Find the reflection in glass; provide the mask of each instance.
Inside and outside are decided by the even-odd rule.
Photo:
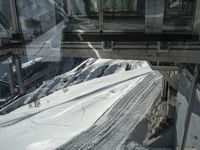
[[[31,38],[31,39],[35,38],[51,29],[52,28],[58,23],[58,19],[61,20],[60,18],[62,18],[62,11],[58,11],[60,12],[58,18],[56,15],[56,1],[52,2],[47,0],[43,1],[39,0],[34,0],[34,2],[30,0],[17,0],[16,2],[18,10],[19,19],[22,31],[23,31],[24,36],[26,39]]]
[[[11,28],[12,26],[11,21],[12,23],[11,19],[12,21],[11,16],[11,14],[9,2],[8,0],[0,0],[0,32],[2,32]]]
[[[130,30],[144,30],[145,18],[144,20],[145,4],[145,0],[139,0],[141,1],[135,0],[122,0],[124,1],[118,0],[104,0],[104,30],[110,30],[114,29]]]
[[[21,29],[23,34],[24,40],[26,43],[25,47],[28,60],[30,60],[34,59],[38,57],[43,58],[42,60],[44,61],[55,60],[59,60],[60,58],[60,45],[62,37],[62,32],[65,26],[64,21],[67,15],[66,14],[62,0],[56,0],[52,1],[46,0],[40,1],[42,0],[34,0],[34,2],[31,0],[18,0],[16,1],[18,12],[18,16]]]
[[[72,31],[77,29],[88,30],[98,30],[99,26],[98,9],[98,0],[69,0],[67,4],[68,6],[68,13],[69,19],[67,22],[67,29],[68,31]]]
[[[9,39],[11,36],[11,34],[13,30],[12,19],[11,15],[11,11],[10,4],[8,0],[0,0],[0,50],[3,47],[8,45],[8,43],[9,43],[7,39]]]
[[[167,0],[165,13],[164,26],[164,31],[192,31],[193,21],[194,12],[195,0]]]

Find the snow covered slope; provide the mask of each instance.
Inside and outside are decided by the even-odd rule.
[[[91,80],[94,76],[98,77],[99,73],[103,76],[101,71],[94,72],[93,67],[85,77],[84,72],[89,69],[82,69],[79,72],[79,76],[82,72],[84,78],[78,78],[69,83],[74,86],[69,87],[65,85],[66,87],[53,93],[48,96],[39,99],[40,107],[35,107],[33,103],[22,107],[6,115],[0,117],[0,149],[7,150],[37,150],[35,149],[45,150],[54,149],[58,147],[71,139],[75,136],[91,127],[105,112],[107,110],[127,94],[132,89],[142,81],[148,75],[153,71],[148,67],[144,67],[130,71],[125,72],[121,72],[103,77]],[[100,60],[96,62],[96,67],[100,64],[106,64],[109,66],[115,65],[109,60]],[[73,74],[78,71],[83,64],[70,73]],[[60,80],[67,76],[66,75],[58,78]],[[81,84],[74,85],[77,81]],[[114,72],[119,72],[116,68]],[[103,72],[105,74],[105,68]]]
[[[145,66],[150,69],[147,64],[148,63],[140,61],[124,60],[117,60],[101,59],[97,60],[93,59],[88,59],[77,67],[72,70],[71,71],[56,77],[51,80],[44,82],[39,88],[32,92],[21,97],[2,110],[4,112],[9,112],[23,105],[41,98],[54,92],[63,88],[64,88],[77,84],[97,78],[120,72],[122,72],[139,68],[145,67]]]

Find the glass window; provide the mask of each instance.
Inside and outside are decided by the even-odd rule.
[[[43,61],[60,61],[60,45],[62,37],[62,32],[65,27],[65,19],[67,15],[65,9],[64,4],[62,0],[55,0],[51,1],[47,0],[42,1],[40,0],[15,0],[16,4],[17,13],[18,17],[17,18],[19,25],[20,29],[19,33],[12,33],[12,38],[9,40],[10,44],[18,44],[25,43],[23,48],[21,48],[19,53],[23,53],[27,58],[27,60],[33,60],[39,58]],[[18,40],[19,35],[23,39]]]
[[[79,29],[84,30],[97,30],[99,29],[98,4],[98,0],[69,0],[68,2],[67,0],[68,14],[69,18],[67,21],[67,31],[71,31]]]
[[[7,44],[7,39],[9,39],[11,34],[9,33],[12,32],[12,27],[13,29],[12,22],[11,13],[9,1],[7,0],[0,0],[0,48]]]
[[[26,39],[27,41],[29,38],[33,39],[44,33],[48,31],[54,27],[58,24],[63,20],[65,15],[63,10],[62,7],[62,2],[60,5],[59,0],[55,1],[49,1],[45,0],[44,2],[41,2],[41,0],[34,0],[34,2],[30,0],[18,0],[16,1],[18,13],[18,17],[23,35]]]
[[[143,0],[138,1],[136,0],[122,0],[124,1],[118,0],[104,0],[104,30],[121,30],[119,29],[126,30],[144,30],[145,18],[144,20],[145,5],[145,1]],[[142,6],[141,4],[142,2]]]
[[[11,28],[12,26],[11,22],[12,22],[10,7],[9,1],[7,0],[1,0],[0,3],[0,32],[4,31]]]
[[[165,13],[164,26],[164,31],[184,31],[182,32],[188,31],[192,31],[193,26],[193,22],[195,7],[195,0],[167,0]]]

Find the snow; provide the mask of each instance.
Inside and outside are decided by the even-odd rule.
[[[135,126],[143,126],[138,124],[145,116],[145,115],[150,109],[153,103],[158,96],[160,92],[161,86],[161,75],[151,73],[147,76],[126,94],[120,98],[120,100],[107,111],[104,114],[102,119],[102,117],[92,126],[85,132],[83,132],[68,142],[63,145],[59,149],[68,149],[72,150],[81,149],[94,149],[103,150],[107,149],[112,150],[118,149],[131,134],[133,134],[133,131],[139,129]],[[140,130],[146,130],[144,126]],[[139,130],[138,134],[142,133]],[[133,149],[138,145],[135,145]],[[145,133],[143,131],[144,135],[145,138]]]
[[[7,150],[13,149],[18,150],[33,150],[38,149],[42,150],[49,149],[53,149],[61,145],[80,133],[86,130],[98,120],[98,118],[102,116],[107,109],[109,108],[131,89],[135,86],[147,75],[152,71],[149,67],[143,67],[134,70],[125,72],[121,72],[95,79],[65,88],[57,91],[47,96],[40,99],[40,106],[38,107],[30,107],[30,105],[26,105],[6,115],[0,117],[0,149]],[[105,60],[99,60],[97,64],[105,64]]]
[[[22,64],[22,68],[26,68],[31,66],[38,62],[41,62],[42,60],[42,58],[38,57],[34,59],[29,61]]]
[[[0,97],[0,102],[5,102],[7,100],[5,99],[1,99]]]
[[[92,58],[85,61],[77,67],[72,70],[71,71],[56,77],[51,80],[47,81],[44,82],[39,88],[32,92],[21,97],[17,100],[17,104],[16,102],[11,103],[9,106],[5,107],[2,111],[4,111],[11,107],[13,107],[13,109],[15,109],[34,100],[41,98],[54,92],[63,88],[64,88],[77,84],[88,81],[93,79],[112,74],[126,71],[128,66],[129,70],[133,70],[139,68],[144,68],[146,65],[146,69],[151,70],[147,63],[142,61],[124,60],[120,60],[100,59],[97,60]]]

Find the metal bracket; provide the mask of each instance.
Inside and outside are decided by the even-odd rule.
[[[103,41],[102,44],[102,50],[105,51],[112,51],[113,49],[114,42],[112,41]]]
[[[158,52],[163,53],[165,53],[169,51],[170,49],[170,42],[158,42]]]

